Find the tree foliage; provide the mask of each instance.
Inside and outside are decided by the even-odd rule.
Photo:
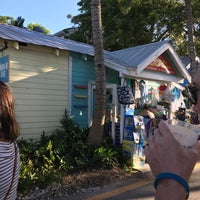
[[[24,27],[24,23],[25,19],[20,16],[18,17],[17,17],[16,21],[15,19],[12,25],[22,28]]]
[[[51,33],[49,32],[51,31],[47,29],[43,26],[39,24],[35,23],[30,23],[30,25],[29,23],[27,27],[30,31],[31,30],[44,33],[47,34]]]
[[[188,55],[186,19],[185,6],[184,1],[176,0],[101,0],[102,8],[102,17],[104,45],[104,49],[109,50],[116,50],[162,40],[169,38],[173,40],[177,51],[181,55]],[[68,38],[92,44],[91,16],[90,1],[92,0],[81,0],[78,4],[80,7],[80,14],[72,18],[71,22],[78,26],[77,31],[69,36]],[[192,4],[194,23],[195,46],[198,46],[200,37],[199,28],[200,16],[199,12],[200,2],[197,0],[192,0]],[[200,51],[200,48],[197,47],[198,55]]]
[[[30,30],[31,30],[44,33],[47,34],[51,33],[49,32],[51,31],[47,29],[43,26],[37,23],[30,23],[25,27],[24,26],[25,19],[23,17],[19,16],[15,19],[13,17],[9,16],[0,16],[0,23],[2,24],[6,24],[16,26],[21,28],[26,28]]]
[[[2,24],[6,24],[16,26],[22,28],[24,27],[24,23],[25,19],[20,16],[18,16],[15,20],[13,17],[9,16],[0,16],[0,23]]]
[[[3,24],[7,24],[12,25],[14,22],[15,21],[13,17],[7,16],[0,16],[0,23]]]

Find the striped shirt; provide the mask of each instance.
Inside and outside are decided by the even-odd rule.
[[[20,165],[20,161],[19,150],[17,146],[17,144],[8,142],[0,142],[0,200],[4,200],[6,194],[9,189],[12,179],[13,175],[13,171],[15,158],[15,146],[13,145],[16,145],[17,149],[17,158],[15,176],[13,182],[13,184],[9,194],[7,198],[7,200],[15,200],[17,197],[17,189],[19,173]]]

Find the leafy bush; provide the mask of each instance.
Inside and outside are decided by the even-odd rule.
[[[27,140],[22,139],[18,141],[19,149],[20,147],[21,163],[21,168],[19,180],[19,191],[25,191],[30,189],[36,185],[40,187],[44,187],[56,181],[57,182],[61,181],[63,174],[70,173],[81,170],[85,170],[91,168],[111,168],[117,166],[123,166],[126,162],[122,149],[120,145],[114,145],[110,136],[106,137],[104,146],[88,145],[86,142],[88,134],[88,129],[81,128],[69,117],[66,111],[61,121],[62,128],[55,131],[50,135],[45,135],[45,133],[42,134],[39,140],[35,141],[31,139]]]
[[[118,161],[116,157],[115,157],[117,153],[117,152],[111,150],[113,149],[107,149],[104,147],[101,147],[97,148],[94,152],[94,156],[96,161],[100,164],[101,168],[109,168],[113,167],[118,166]]]

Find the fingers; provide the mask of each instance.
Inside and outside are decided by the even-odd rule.
[[[156,146],[160,144],[161,142],[162,139],[163,141],[163,134],[165,134],[161,132],[160,127],[159,127],[154,130],[154,134],[149,137],[149,145],[151,146],[155,146],[156,144]]]
[[[198,140],[194,147],[199,153],[200,155],[200,140]]]
[[[159,124],[160,135],[161,134],[163,136],[172,135],[171,131],[167,123],[167,122],[162,120]],[[165,133],[170,133],[168,134],[163,134]]]
[[[147,158],[149,154],[151,151],[151,147],[152,149],[155,145],[154,144],[155,142],[154,135],[150,135],[148,139],[147,143],[144,149],[144,153],[146,156]]]
[[[157,150],[164,148],[164,149],[168,148],[169,141],[174,140],[173,137],[173,135],[170,130],[166,122],[165,121],[161,121],[158,126],[159,127],[154,130],[154,134],[149,136],[148,141],[148,146],[145,147],[144,151],[147,156],[152,153],[154,154]],[[168,137],[170,138],[167,138]]]
[[[165,121],[161,121],[158,126],[159,127],[154,130],[154,134],[149,136],[148,141],[148,149],[153,148],[159,148],[163,147],[163,144],[164,146],[166,142],[168,143],[170,141],[175,141],[176,144],[177,142],[174,137],[173,134],[170,129],[168,125]]]
[[[154,130],[154,134],[149,136],[148,141],[148,145],[144,148],[144,152],[146,157],[147,162],[151,168],[153,175],[155,176],[159,173],[163,171],[167,171],[175,173],[181,173],[185,180],[189,180],[190,174],[194,167],[196,162],[199,160],[200,156],[200,141],[197,141],[192,147],[184,148],[173,134],[168,125],[165,121],[161,121],[157,129]],[[183,163],[185,163],[184,166],[183,168]]]
[[[159,129],[160,135],[164,136],[161,138],[166,141],[166,140],[169,141],[173,142],[178,143],[178,142],[173,133],[169,127],[166,121],[162,120],[159,125]]]
[[[200,140],[198,140],[193,147],[188,150],[192,151],[193,154],[196,155],[197,159],[199,159],[200,155]]]

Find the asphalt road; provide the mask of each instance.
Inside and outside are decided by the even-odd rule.
[[[153,179],[152,175],[150,171],[145,171],[145,178],[136,182],[134,182],[130,180],[119,185],[108,186],[105,188],[99,189],[99,191],[81,194],[79,196],[68,198],[68,200],[153,200],[154,198],[155,191],[153,187]],[[189,184],[190,186],[190,195],[189,200],[195,200],[200,199],[200,161],[195,167]]]

